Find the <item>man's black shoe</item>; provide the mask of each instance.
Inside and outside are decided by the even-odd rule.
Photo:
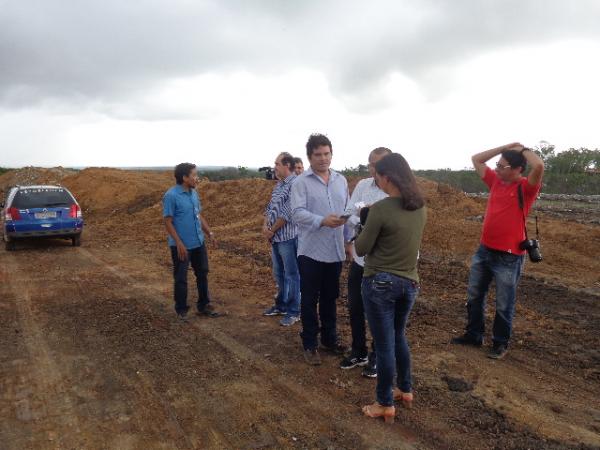
[[[321,348],[322,350],[335,355],[344,355],[348,350],[348,348],[338,343],[336,343],[336,344],[332,346],[328,346],[321,344]]]
[[[496,359],[502,359],[507,354],[508,350],[508,346],[505,344],[498,343],[494,343],[494,344],[488,355],[489,358]]]
[[[470,336],[471,335],[464,334],[464,335],[452,338],[450,342],[451,344],[464,345],[468,345],[477,347],[481,347],[483,344],[483,339],[478,340]]]
[[[351,354],[350,356],[346,357],[341,361],[340,366],[341,369],[351,369],[355,367],[362,366],[366,365],[368,363],[368,359],[367,356],[362,357],[358,357],[354,356]]]
[[[213,308],[210,304],[199,310],[196,314],[200,316],[206,316],[212,318],[214,318],[222,316],[222,313],[216,312]]]
[[[367,378],[376,378],[377,376],[376,357],[375,353],[371,352],[370,352],[368,356],[368,364],[363,368],[362,372],[362,376],[366,377]]]
[[[377,371],[376,364],[368,364],[368,365],[364,367],[361,374],[365,377],[368,378],[376,378],[377,376]]]

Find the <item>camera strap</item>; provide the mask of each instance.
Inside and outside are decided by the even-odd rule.
[[[524,210],[524,196],[522,188],[522,185],[519,181],[518,190],[518,198],[519,206],[522,212],[524,226],[525,234],[525,238],[528,239],[527,225],[526,220],[526,216]],[[538,217],[536,213],[535,217],[536,231],[536,239],[540,239],[539,238]]]

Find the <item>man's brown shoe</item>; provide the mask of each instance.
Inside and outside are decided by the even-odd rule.
[[[307,363],[311,365],[321,365],[321,359],[317,349],[308,349],[304,351],[304,358]]]

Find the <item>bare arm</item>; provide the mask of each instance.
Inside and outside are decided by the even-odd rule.
[[[527,162],[531,168],[528,178],[528,184],[531,186],[537,186],[541,182],[544,171],[544,164],[542,160],[536,153],[529,149],[523,149],[522,153]]]
[[[214,233],[211,231],[209,226],[206,220],[203,216],[199,215],[199,218],[203,232],[210,237],[211,242],[214,244],[216,241],[214,237]]]
[[[512,143],[506,145],[495,148],[478,153],[472,156],[472,162],[475,169],[479,176],[483,179],[487,167],[486,162],[498,155],[507,150],[515,150],[520,151],[524,148],[521,144],[517,143]]]
[[[173,219],[170,215],[164,218],[165,226],[168,233],[174,240],[176,244],[179,259],[183,261],[187,258],[187,250],[184,244],[179,237],[175,228],[173,224]]]

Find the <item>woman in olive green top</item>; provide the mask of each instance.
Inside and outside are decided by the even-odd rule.
[[[405,334],[405,327],[419,290],[419,280],[417,270],[417,260],[426,218],[426,210],[423,197],[417,185],[416,180],[407,162],[400,154],[393,153],[378,161],[375,167],[377,185],[390,196],[370,206],[367,222],[355,243],[358,256],[366,255],[362,289],[363,302],[377,355],[377,376],[376,403],[362,407],[364,414],[371,417],[384,417],[386,422],[393,422],[395,414],[394,400],[401,401],[404,406],[411,407],[413,398],[412,391],[410,352]],[[397,388],[392,387],[395,372],[397,376]]]

